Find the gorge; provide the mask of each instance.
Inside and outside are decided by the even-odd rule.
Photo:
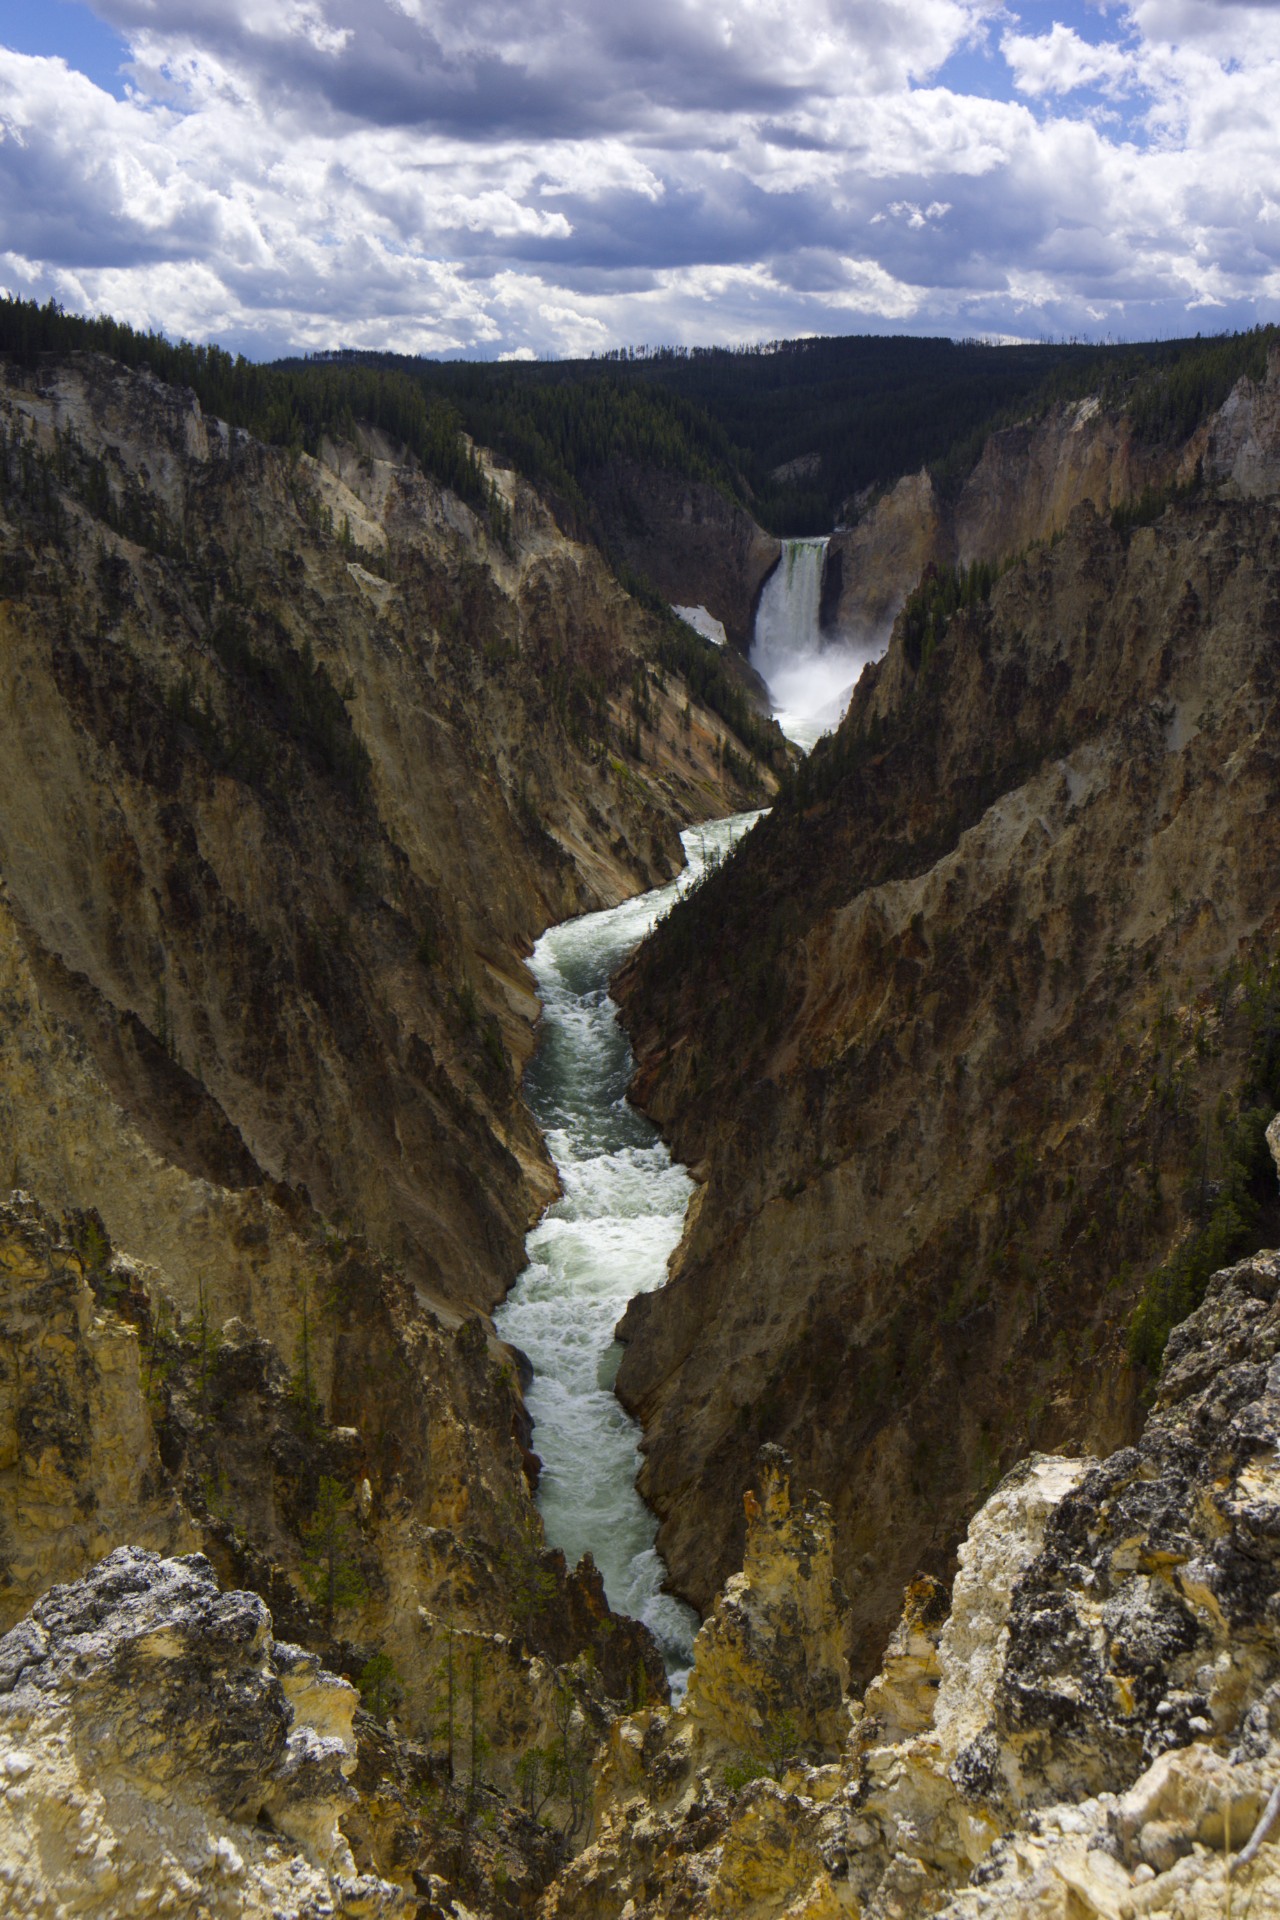
[[[1278,1303],[1280,1040],[1275,839],[1280,360],[1249,362],[1154,435],[1148,386],[1057,396],[988,435],[964,472],[884,473],[821,536],[767,533],[730,471],[647,428],[629,369],[618,375],[631,452],[532,484],[510,462],[356,369],[287,371],[256,418],[309,421],[277,444],[151,368],[81,351],[5,359],[0,387],[0,1166],[0,1861],[2,1896],[16,1913],[392,1914],[561,1920],[1196,1917],[1280,1899],[1265,1818],[1280,1756]],[[705,608],[725,646],[682,627],[662,604]]]

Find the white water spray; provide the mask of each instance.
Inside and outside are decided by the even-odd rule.
[[[883,647],[825,638],[820,625],[821,590],[828,541],[825,537],[785,541],[778,565],[764,586],[756,613],[750,662],[766,683],[779,725],[790,739],[807,748],[840,722],[861,669],[881,652]]]
[[[536,945],[531,962],[544,1012],[538,1048],[525,1079],[525,1093],[558,1168],[564,1191],[526,1241],[529,1263],[494,1320],[501,1336],[528,1354],[535,1375],[527,1396],[543,1470],[538,1497],[548,1538],[574,1564],[588,1549],[596,1560],[612,1607],[642,1619],[658,1639],[677,1688],[689,1666],[697,1618],[687,1606],[661,1591],[664,1568],[655,1546],[656,1520],[635,1490],[639,1430],[611,1391],[621,1354],[612,1330],[632,1295],[661,1286],[694,1187],[649,1123],[625,1098],[634,1058],[608,992],[608,978],[679,893],[703,874],[759,816],[751,814],[689,830],[682,836],[689,864],[677,881],[608,910],[553,927]]]

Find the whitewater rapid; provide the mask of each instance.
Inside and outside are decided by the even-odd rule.
[[[665,1571],[655,1546],[656,1520],[636,1491],[639,1430],[611,1391],[622,1352],[612,1333],[630,1298],[664,1283],[668,1257],[679,1241],[693,1184],[647,1120],[625,1100],[634,1059],[607,988],[610,976],[680,892],[695,884],[759,816],[753,812],[685,831],[687,869],[676,881],[616,907],[560,924],[538,941],[531,963],[543,1009],[538,1046],[523,1087],[557,1167],[564,1192],[526,1239],[528,1264],[494,1319],[500,1336],[526,1353],[534,1371],[526,1401],[535,1424],[533,1444],[544,1463],[538,1498],[548,1539],[573,1563],[590,1550],[614,1609],[642,1619],[655,1634],[677,1686],[688,1667],[698,1619],[691,1609],[661,1590]]]

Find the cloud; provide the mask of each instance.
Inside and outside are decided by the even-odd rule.
[[[566,353],[629,341],[734,340],[881,326],[964,333],[1174,332],[1203,308],[1228,325],[1274,313],[1280,240],[1280,8],[1193,0],[1139,0],[1101,12],[1070,5],[1046,32],[997,0],[653,0],[644,8],[607,8],[597,0],[360,0],[95,0],[95,11],[129,42],[128,93],[117,100],[60,61],[0,52],[0,273],[9,287],[261,353],[347,342],[429,352]],[[983,73],[1006,75],[1008,99],[942,82],[986,51]]]
[[[1073,30],[1056,21],[1049,32],[1035,37],[1005,32],[1000,41],[1001,52],[1012,70],[1018,91],[1031,96],[1064,95],[1081,88],[1099,87],[1111,93],[1134,85],[1137,65],[1133,54],[1115,43],[1090,44]]]

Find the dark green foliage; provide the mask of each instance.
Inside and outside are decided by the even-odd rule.
[[[351,1500],[339,1482],[326,1475],[321,1475],[313,1515],[303,1529],[303,1548],[306,1570],[304,1575],[309,1592],[322,1610],[327,1628],[331,1629],[336,1609],[357,1606],[367,1596],[367,1587],[352,1553]]]
[[[175,345],[156,333],[143,334],[106,316],[87,319],[65,313],[52,300],[43,306],[5,296],[0,302],[0,351],[30,370],[38,366],[42,355],[96,350],[132,368],[146,368],[169,385],[191,388],[207,412],[268,442],[318,452],[325,435],[350,438],[358,422],[380,430],[409,449],[425,470],[485,512],[495,511],[490,484],[463,438],[457,414],[443,397],[428,392],[408,361],[401,365],[311,362],[277,366],[258,365],[215,346]]]
[[[370,797],[370,758],[323,663],[317,660],[307,639],[298,650],[281,630],[274,633],[268,645],[240,609],[223,607],[210,625],[209,648],[225,672],[226,694],[218,708],[201,697],[191,676],[185,675],[167,698],[172,719],[194,737],[212,767],[269,793],[281,788],[281,736],[292,742],[312,766],[355,806],[363,806]]]
[[[917,669],[926,665],[954,615],[960,608],[971,608],[989,599],[998,570],[986,561],[976,561],[971,566],[940,568],[931,563],[903,609],[904,646],[909,663]]]
[[[106,318],[81,319],[55,306],[0,299],[0,351],[33,369],[44,354],[93,349],[194,391],[205,410],[270,442],[317,451],[325,435],[351,438],[360,423],[380,429],[486,516],[493,539],[510,540],[510,515],[463,436],[506,457],[552,497],[568,530],[604,539],[592,501],[594,477],[617,461],[651,467],[717,488],[781,536],[828,529],[851,499],[928,464],[945,490],[962,483],[992,429],[1036,418],[1054,403],[1098,393],[1106,407],[1128,406],[1140,440],[1170,444],[1186,436],[1225,396],[1242,372],[1260,378],[1275,328],[1211,339],[1102,347],[1076,343],[1012,345],[892,336],[799,340],[743,349],[648,349],[554,363],[435,362],[392,354],[348,351],[260,366],[212,347],[177,344]],[[778,474],[799,459],[802,471]]]
[[[404,1697],[404,1688],[391,1656],[380,1649],[366,1662],[359,1675],[358,1684],[363,1705],[372,1716],[383,1723]]]
[[[632,590],[661,616],[662,624],[656,659],[661,668],[681,676],[697,702],[722,718],[757,760],[779,772],[788,764],[786,742],[776,724],[756,711],[719,650],[659,604],[651,589],[626,581]],[[741,780],[755,779],[740,762],[729,770]]]
[[[371,765],[368,753],[352,727],[346,706],[322,662],[316,659],[308,639],[296,650],[283,633],[275,635],[275,645],[269,649],[258,641],[248,621],[234,608],[223,609],[210,630],[210,645],[228,674],[248,697],[256,714],[270,716],[276,728],[295,743],[314,767],[354,803],[361,804],[368,798]]]
[[[1116,507],[1111,514],[1111,523],[1114,529],[1126,537],[1137,528],[1152,525],[1161,518],[1168,507],[1190,498],[1197,493],[1202,483],[1200,469],[1197,462],[1197,471],[1189,481],[1182,485],[1173,484],[1159,488],[1145,487],[1140,496]]]
[[[1133,391],[1126,398],[1136,437],[1147,444],[1178,445],[1205,419],[1223,403],[1238,379],[1244,375],[1261,382],[1266,370],[1267,353],[1280,336],[1276,327],[1262,327],[1246,333],[1169,344],[1162,350],[1153,350],[1154,365],[1138,374]]]

